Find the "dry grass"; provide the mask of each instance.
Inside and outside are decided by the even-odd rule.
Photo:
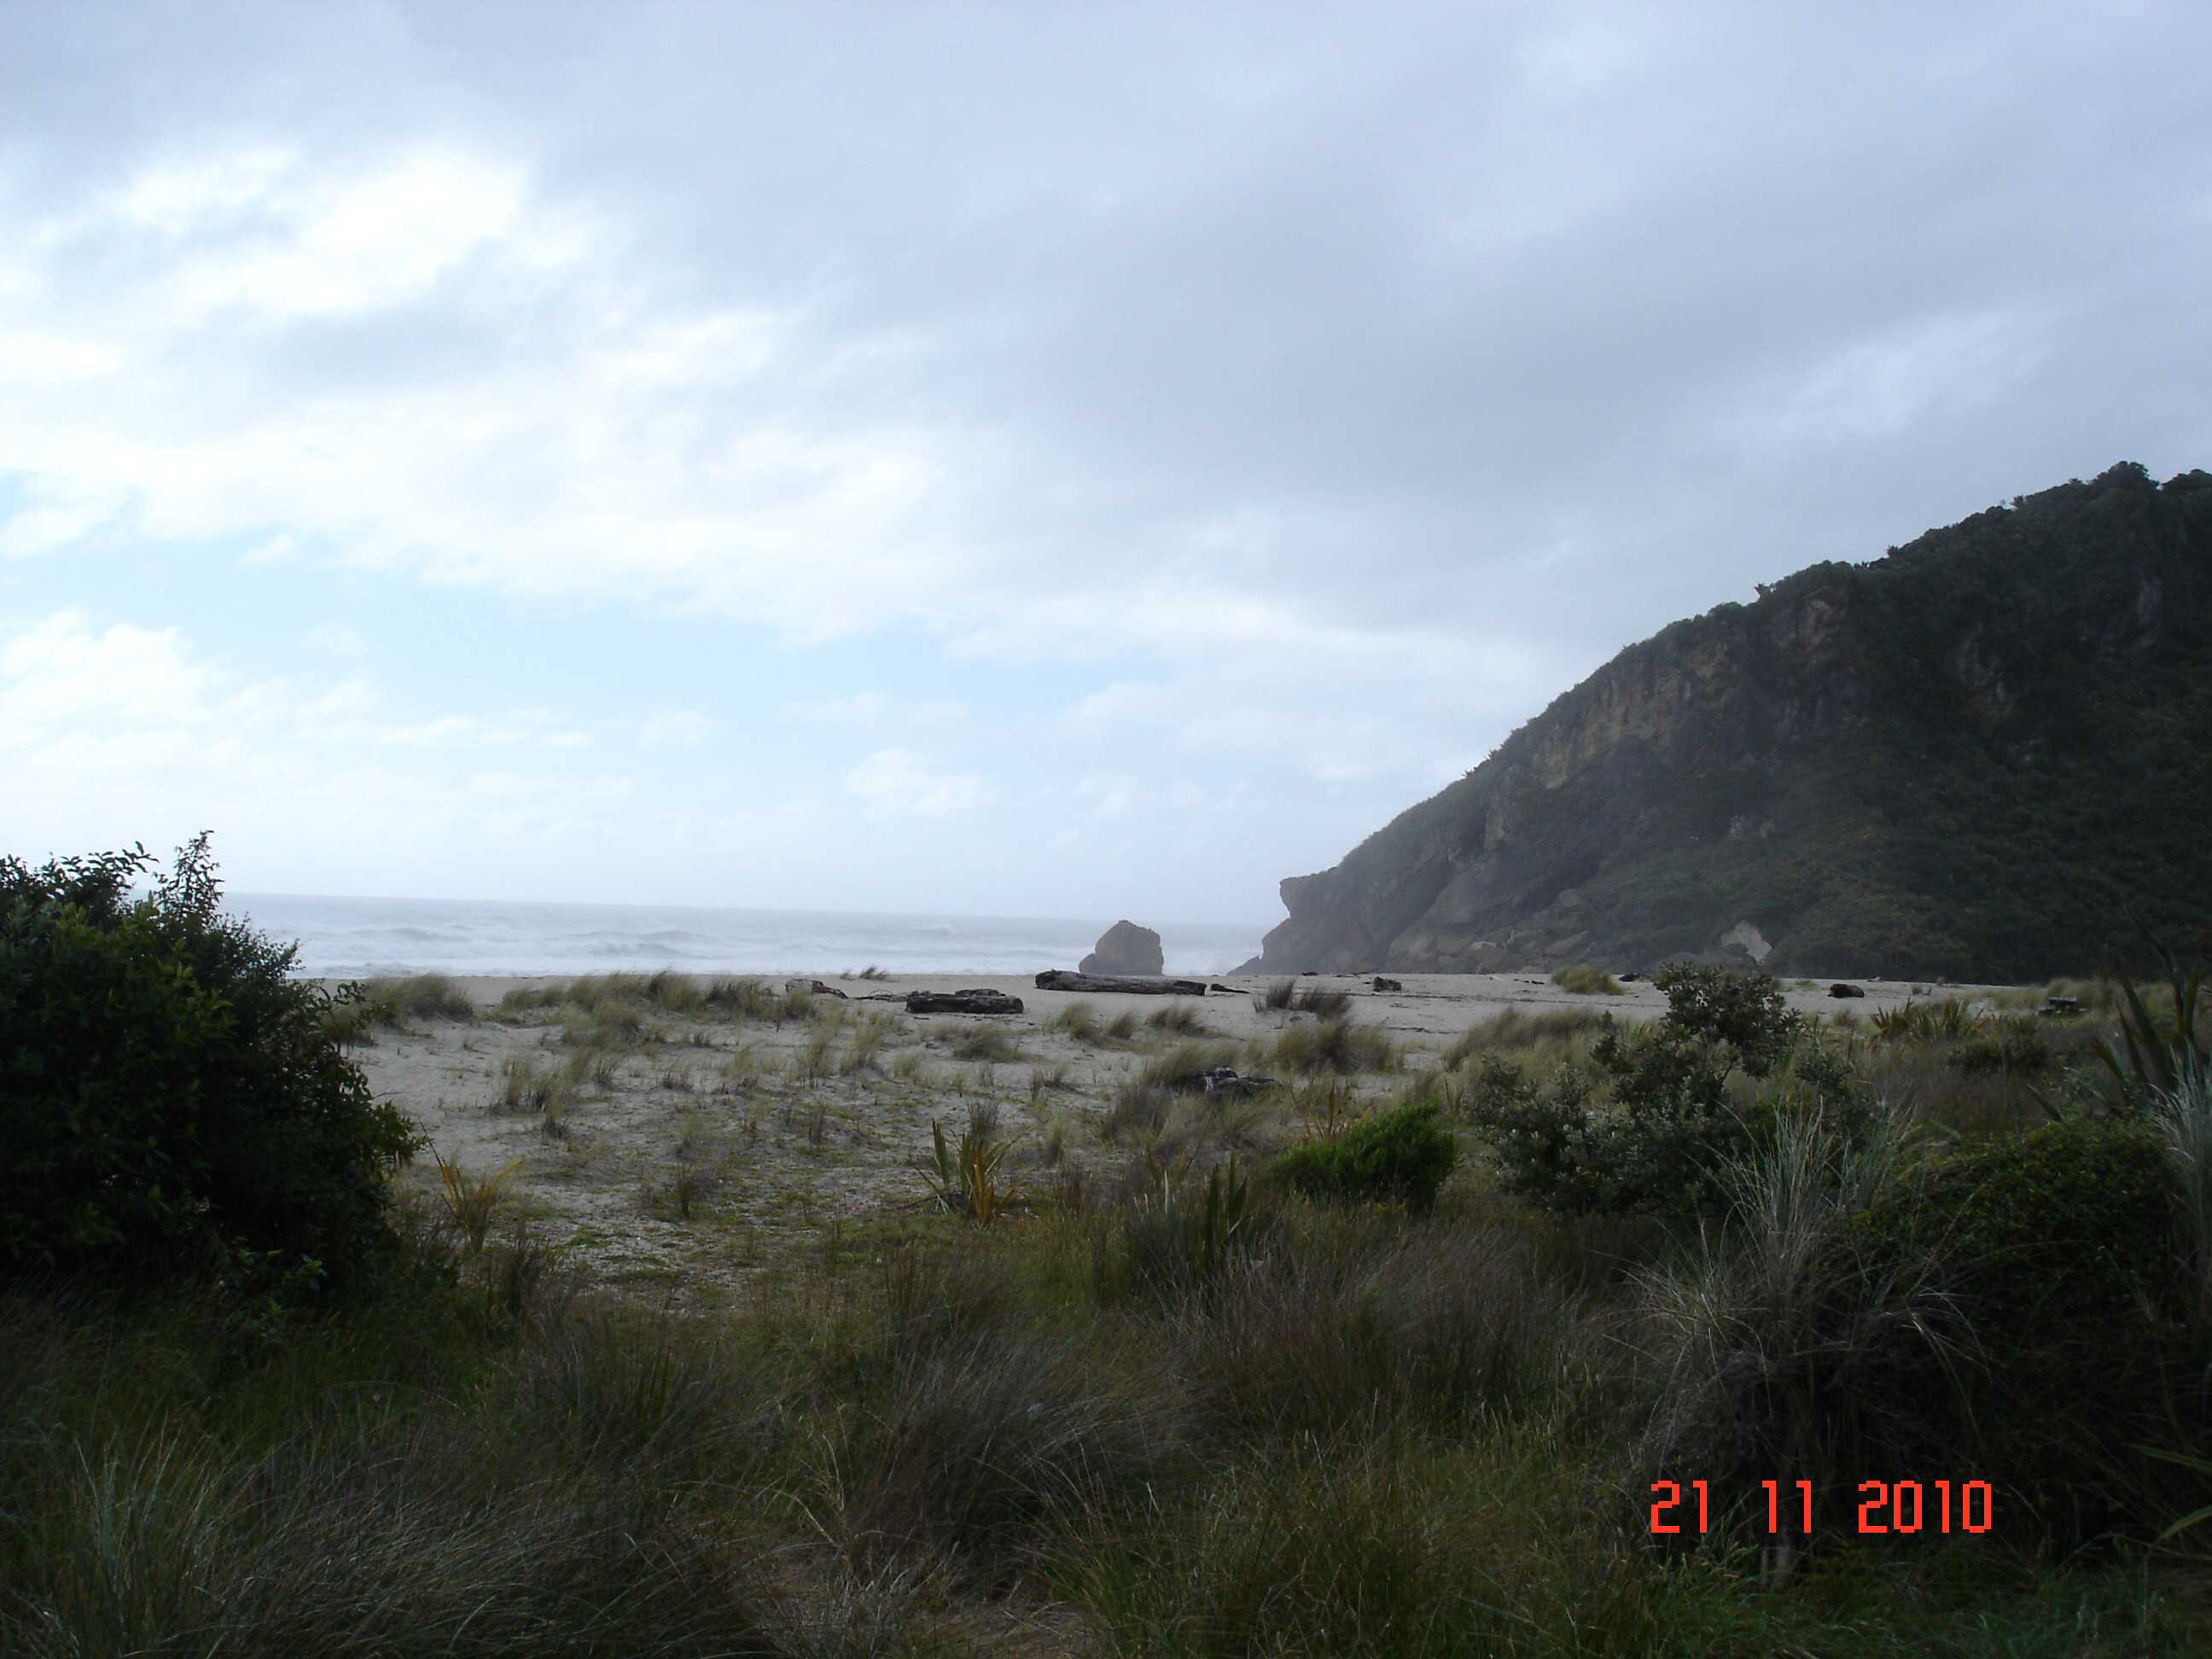
[[[495,1101],[495,1109],[520,1114],[558,1115],[573,1103],[575,1084],[566,1065],[539,1060],[526,1054],[507,1054],[501,1065],[500,1091]]]
[[[1610,1018],[1603,1012],[1585,1008],[1554,1009],[1532,1014],[1510,1006],[1468,1028],[1444,1053],[1442,1064],[1446,1071],[1460,1071],[1485,1054],[1526,1048],[1540,1052],[1523,1057],[1532,1063],[1555,1057],[1558,1046],[1593,1038],[1605,1029]]]
[[[1324,1020],[1349,1017],[1354,999],[1347,992],[1302,983],[1299,980],[1285,978],[1271,981],[1262,992],[1255,994],[1255,1007],[1262,1012],[1285,1012],[1310,1014]]]
[[[1552,982],[1571,994],[1616,996],[1625,994],[1622,987],[1609,972],[1595,967],[1575,966],[1556,969],[1550,976]]]
[[[1255,1040],[1252,1047],[1252,1066],[1260,1072],[1310,1074],[1325,1073],[1345,1076],[1396,1072],[1403,1063],[1402,1051],[1382,1026],[1357,1024],[1348,1018],[1340,1018],[1291,1024],[1269,1041]]]
[[[1006,1030],[994,1024],[978,1023],[963,1027],[951,1041],[951,1052],[957,1060],[973,1064],[992,1065],[1024,1061],[1029,1058]]]
[[[441,973],[356,982],[341,990],[326,1012],[326,1022],[343,1042],[373,1044],[378,1028],[398,1029],[409,1019],[474,1022],[476,1016],[475,1004],[452,978]]]

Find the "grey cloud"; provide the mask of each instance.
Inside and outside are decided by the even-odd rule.
[[[58,209],[145,158],[259,135],[337,155],[455,133],[526,169],[531,194],[618,233],[621,291],[579,293],[466,274],[374,319],[294,322],[238,370],[237,398],[417,377],[434,384],[571,350],[599,316],[772,307],[793,317],[785,356],[754,381],[666,393],[653,441],[699,461],[738,416],[780,416],[819,433],[898,428],[948,434],[953,473],[915,507],[916,558],[954,549],[976,580],[928,600],[946,638],[1023,627],[1024,607],[1064,598],[1109,617],[1148,580],[1266,593],[1316,623],[1540,642],[1547,665],[1593,666],[1624,642],[1814,558],[1865,558],[1929,526],[2127,456],[2163,471],[2212,459],[2212,322],[2201,302],[2212,246],[2212,121],[2190,65],[2207,61],[2212,15],[2197,6],[1698,7],[1393,8],[1383,16],[1267,9],[424,5],[15,8],[0,37],[0,190]],[[1419,675],[1362,683],[1428,699],[1407,717],[1445,738],[1456,713],[1448,690]],[[526,499],[564,458],[518,453],[484,487]],[[86,249],[86,285],[128,285],[143,251]],[[1255,654],[1206,683],[1247,696],[1267,665]],[[222,337],[198,370],[222,385]],[[1916,391],[1911,351],[1938,353]]]

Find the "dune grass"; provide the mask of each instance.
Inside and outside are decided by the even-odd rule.
[[[1255,1039],[1249,1050],[1249,1067],[1263,1073],[1284,1073],[1299,1074],[1330,1073],[1341,1076],[1395,1073],[1403,1065],[1403,1050],[1382,1026],[1357,1023],[1346,1016],[1288,1025],[1271,1040]]]
[[[477,1018],[476,1005],[452,977],[435,973],[355,982],[342,994],[345,1000],[333,1001],[325,1018],[343,1041],[359,1043],[374,1042],[378,1029],[400,1029],[409,1019],[473,1022]]]
[[[1574,994],[1599,994],[1615,996],[1626,994],[1622,987],[1608,971],[1589,966],[1571,966],[1554,970],[1550,976],[1553,983]]]
[[[1313,1015],[1324,1020],[1348,1017],[1354,1000],[1348,992],[1306,984],[1297,979],[1285,978],[1270,981],[1255,998],[1255,1005],[1261,1012],[1285,1012]]]
[[[1586,1008],[1559,1008],[1532,1013],[1510,1006],[1468,1027],[1443,1054],[1442,1064],[1446,1071],[1460,1071],[1486,1054],[1506,1054],[1521,1050],[1525,1059],[1557,1060],[1567,1045],[1594,1037],[1607,1027],[1608,1015]]]
[[[952,1036],[950,1046],[954,1058],[967,1063],[993,1065],[1021,1061],[1028,1058],[1013,1036],[1000,1025],[980,1022],[965,1026]]]

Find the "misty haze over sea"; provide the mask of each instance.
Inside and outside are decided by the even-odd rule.
[[[422,972],[507,975],[570,975],[664,968],[694,973],[840,973],[875,964],[894,974],[1024,974],[1076,965],[1115,918],[1082,920],[235,894],[227,895],[225,909],[283,942],[298,941],[297,974],[317,978],[365,977]],[[1224,973],[1257,952],[1262,925],[1176,925],[1155,918],[1134,917],[1161,933],[1168,972],[1200,975]]]

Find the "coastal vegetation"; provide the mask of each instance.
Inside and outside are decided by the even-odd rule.
[[[0,869],[0,1054],[12,1106],[0,1133],[45,1178],[0,1197],[0,1653],[864,1655],[969,1652],[1402,1655],[2186,1655],[2212,1615],[2212,1127],[2198,981],[2110,989],[2044,1016],[2045,996],[1916,999],[1909,1017],[1818,1018],[1765,977],[1689,964],[1662,974],[1663,1015],[1516,1010],[1433,1045],[1360,1018],[1358,1000],[1237,1040],[1121,1023],[1080,1002],[1017,1024],[911,1022],[741,981],[614,975],[536,988],[477,1019],[410,1015],[475,1067],[465,1155],[376,1101],[359,1066],[398,1056],[343,1038],[324,992],[282,975],[284,951],[221,920],[204,842],[148,899],[126,892],[143,854]],[[1280,1086],[1249,1094],[1177,1087],[1196,1070],[1292,1057]],[[662,1278],[613,1273],[648,1237],[694,1251]],[[1000,1030],[1014,1057],[962,1061],[975,1030]],[[842,1201],[794,1210],[798,1168]],[[600,1205],[565,1232],[547,1191]]]
[[[1623,988],[1612,974],[1601,969],[1587,966],[1559,968],[1551,975],[1552,981],[1571,994],[1617,995],[1623,994]]]

